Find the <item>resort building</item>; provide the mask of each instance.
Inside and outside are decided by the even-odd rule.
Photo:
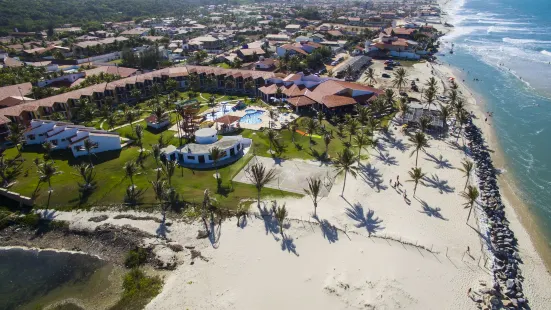
[[[352,82],[347,82],[331,78],[324,78],[313,75],[305,75],[302,73],[288,75],[284,80],[279,80],[272,84],[259,88],[260,93],[265,101],[269,102],[271,98],[282,99],[291,105],[295,107],[296,111],[305,107],[309,108],[320,109],[329,113],[337,113],[351,110],[355,104],[365,105],[384,92],[382,90]]]
[[[217,130],[210,128],[203,128],[195,132],[195,143],[189,143],[178,149],[173,146],[169,146],[162,151],[166,160],[177,160],[182,166],[211,167],[214,165],[214,161],[209,152],[216,147],[222,151],[223,156],[217,160],[217,166],[222,166],[233,162],[242,157],[244,153],[244,149],[251,145],[252,140],[239,135],[233,136],[224,136],[218,140]]]
[[[84,140],[91,140],[93,147],[90,153],[98,153],[106,151],[117,150],[121,150],[121,139],[117,132],[110,132],[64,122],[58,122],[46,120],[34,119],[30,122],[30,126],[25,133],[25,143],[28,145],[39,145],[48,141],[54,145],[54,149],[66,149],[70,148],[75,157],[89,154],[84,147]]]

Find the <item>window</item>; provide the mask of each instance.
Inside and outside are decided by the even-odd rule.
[[[195,160],[195,156],[187,156],[187,159],[191,160]]]
[[[212,161],[212,156],[210,155],[208,155],[208,159]]]
[[[30,140],[35,140],[35,138],[36,138],[34,134],[31,134],[26,137]]]
[[[55,146],[59,145],[58,144],[58,140],[57,139],[49,141]]]

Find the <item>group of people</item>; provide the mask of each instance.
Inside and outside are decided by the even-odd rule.
[[[394,183],[392,178],[391,180],[390,178],[389,182],[390,186],[391,186],[396,189],[399,189],[402,184],[400,183],[399,179],[399,175],[396,176],[396,180]],[[403,196],[406,201],[407,199],[407,191],[404,187],[403,194]]]

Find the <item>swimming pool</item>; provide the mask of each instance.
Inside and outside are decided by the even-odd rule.
[[[262,121],[260,117],[266,112],[262,110],[248,109],[244,111],[247,113],[240,119],[241,124],[242,123],[251,124],[258,124],[262,122]]]
[[[217,119],[228,113],[235,111],[234,106],[235,105],[221,105],[223,106],[219,109],[215,111],[214,115],[211,113],[206,114],[206,120],[212,121]]]

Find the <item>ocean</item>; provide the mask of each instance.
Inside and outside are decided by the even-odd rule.
[[[489,120],[493,128],[505,161],[504,172],[506,177],[512,177],[516,190],[515,194],[524,202],[535,220],[542,238],[548,248],[551,248],[551,73],[551,6],[548,0],[519,1],[515,0],[457,0],[448,10],[449,20],[455,27],[453,31],[441,39],[444,43],[439,60],[460,70],[467,86],[482,99],[485,109],[494,114]],[[448,53],[453,44],[454,54]]]

